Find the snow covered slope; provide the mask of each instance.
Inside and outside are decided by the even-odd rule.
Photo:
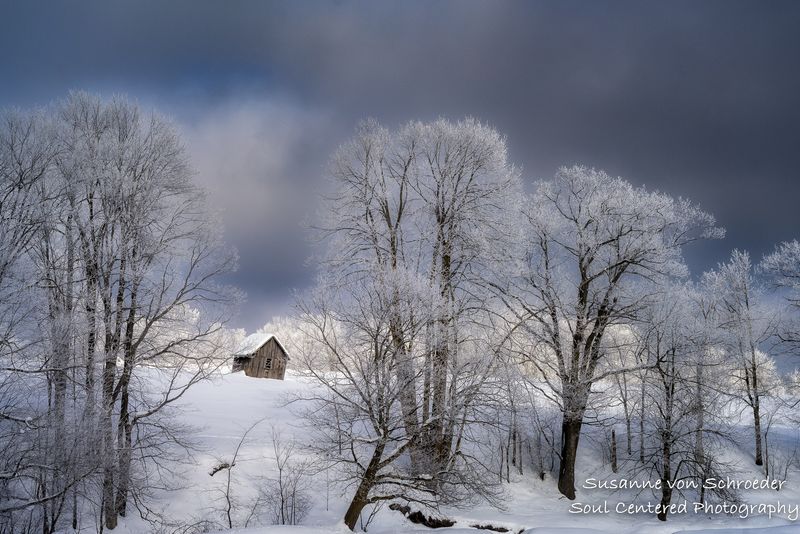
[[[285,406],[292,394],[312,386],[296,375],[288,374],[285,381],[250,378],[238,373],[220,377],[212,382],[201,383],[188,392],[182,402],[182,422],[194,428],[189,432],[198,447],[184,466],[179,466],[179,489],[159,493],[154,506],[174,525],[197,525],[183,532],[228,532],[226,491],[228,470],[223,470],[211,477],[210,472],[224,462],[230,462],[244,433],[255,424],[242,445],[231,472],[231,522],[239,534],[316,534],[349,532],[340,522],[349,501],[350,490],[338,487],[320,472],[310,482],[311,509],[302,527],[271,526],[269,518],[253,504],[259,486],[276,474],[272,438],[274,432],[285,442],[295,438],[299,443],[312,438],[295,414],[302,406],[298,403]],[[601,490],[579,490],[577,501],[598,506],[608,501],[612,513],[577,514],[568,512],[572,503],[558,495],[554,481],[525,475],[507,485],[503,511],[483,504],[464,509],[442,509],[441,514],[457,521],[455,527],[435,530],[442,533],[491,533],[469,527],[476,524],[501,526],[515,532],[525,529],[526,534],[616,534],[694,532],[713,532],[723,534],[767,532],[771,534],[800,533],[800,526],[782,518],[714,516],[688,514],[673,516],[664,524],[650,514],[614,514],[613,507],[619,501],[635,500],[635,495]],[[428,528],[410,523],[398,513],[384,507],[369,528],[369,533],[433,532]],[[588,440],[581,450],[578,481],[591,477],[606,478],[611,475],[597,458]],[[800,493],[790,482],[781,493],[763,492],[750,496],[753,502],[772,500],[800,503]],[[130,514],[119,527],[123,533],[147,532],[151,527],[135,514]]]

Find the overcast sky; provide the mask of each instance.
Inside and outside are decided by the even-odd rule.
[[[234,324],[252,330],[289,310],[291,290],[307,287],[314,274],[306,259],[314,252],[303,231],[304,217],[313,215],[330,153],[350,136],[359,118],[374,117],[392,127],[411,119],[476,117],[508,135],[511,160],[522,168],[527,183],[551,176],[559,165],[578,163],[599,167],[628,180],[696,200],[728,229],[728,238],[687,251],[691,268],[698,273],[725,259],[732,248],[747,248],[757,259],[779,241],[800,236],[800,2],[657,2],[443,2],[222,2],[204,1],[22,2],[0,0],[0,107],[42,105],[77,88],[108,95],[121,92],[173,118],[181,128],[199,180],[223,214],[228,240],[238,247],[242,265],[231,281],[246,291],[249,298]]]

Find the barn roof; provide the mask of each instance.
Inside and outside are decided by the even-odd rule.
[[[251,356],[260,348],[271,339],[274,339],[286,355],[288,360],[288,353],[275,335],[270,333],[257,332],[246,337],[240,344],[233,355],[238,357]]]

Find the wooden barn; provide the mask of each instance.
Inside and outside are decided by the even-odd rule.
[[[273,334],[261,333],[256,333],[246,337],[234,354],[234,359],[232,372],[244,371],[247,376],[283,380],[289,357],[284,347]]]

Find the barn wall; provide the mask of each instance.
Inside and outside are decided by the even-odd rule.
[[[286,365],[286,356],[275,339],[272,338],[260,348],[244,367],[246,376],[278,379],[283,380],[285,375]],[[265,369],[266,361],[272,359],[272,369]]]

